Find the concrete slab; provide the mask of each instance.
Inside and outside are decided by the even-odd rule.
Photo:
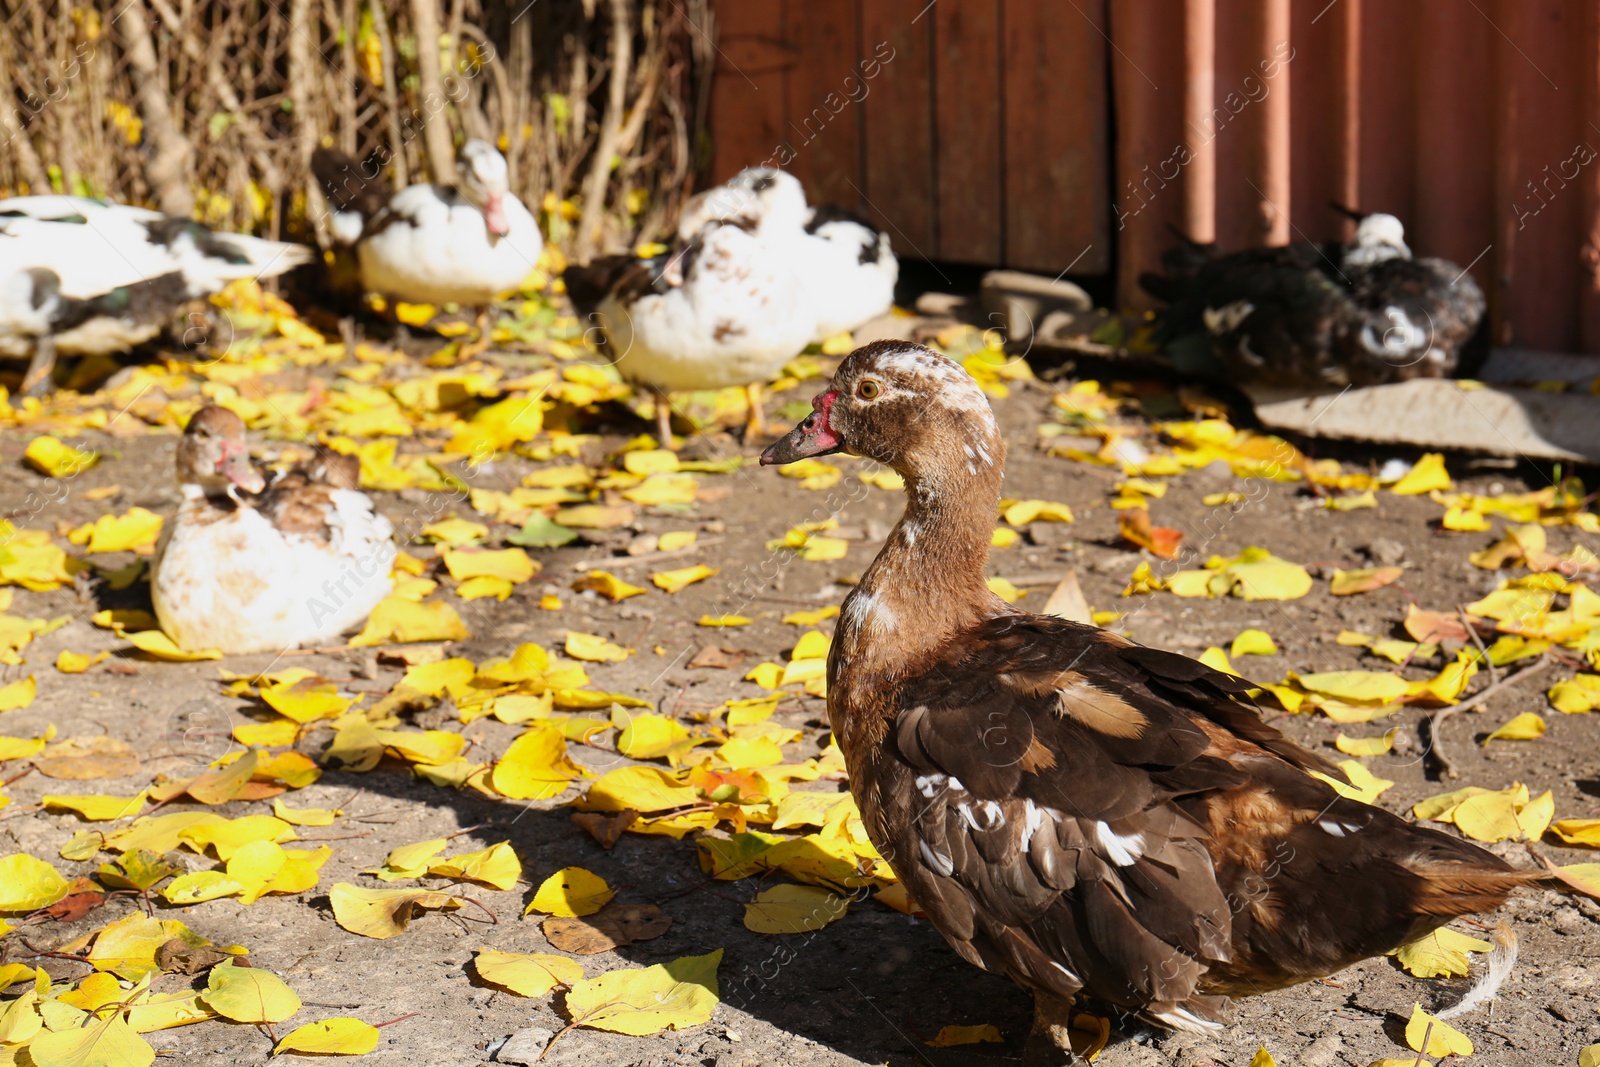
[[[1314,396],[1289,396],[1248,389],[1262,423],[1269,428],[1308,436],[1552,460],[1600,462],[1600,397],[1584,392],[1555,393],[1497,385],[1465,388],[1454,380],[1426,379]]]

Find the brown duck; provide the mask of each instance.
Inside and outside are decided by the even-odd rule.
[[[1243,682],[1181,655],[1144,647],[1109,631],[1011,608],[987,589],[984,574],[1003,475],[1004,445],[985,395],[962,367],[917,344],[895,341],[866,345],[847,358],[809,416],[761,456],[763,465],[846,451],[889,465],[905,478],[908,509],[843,607],[828,666],[829,714],[869,836],[947,941],[970,963],[1008,976],[1035,995],[1036,1013],[1025,1062],[1070,1062],[1066,1033],[1071,1001],[1083,994],[1162,1027],[1201,1031],[1222,1029],[1228,999],[1322,977],[1431,931],[1462,914],[1495,909],[1514,887],[1551,880],[1545,872],[1517,870],[1481,848],[1342,796],[1307,771],[1341,772],[1264,723]]]

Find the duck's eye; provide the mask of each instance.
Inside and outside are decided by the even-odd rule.
[[[871,379],[865,379],[858,384],[856,392],[859,397],[866,400],[876,399],[881,393],[881,385],[878,381]]]

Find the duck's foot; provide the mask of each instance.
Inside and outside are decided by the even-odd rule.
[[[1072,1051],[1070,1039],[1070,1023],[1072,1015],[1072,1002],[1046,993],[1036,992],[1034,1021],[1024,1048],[1022,1059],[1024,1067],[1063,1067],[1081,1062]]]
[[[671,419],[672,413],[669,396],[665,390],[651,389],[654,401],[654,410],[657,436],[660,447],[674,451],[681,449],[682,444],[675,441],[671,429]]]
[[[37,339],[33,355],[25,374],[19,390],[19,395],[41,398],[47,395],[51,391],[56,361],[56,352],[52,337],[45,336]]]
[[[745,388],[747,403],[747,418],[744,435],[744,443],[749,446],[758,443],[768,434],[763,415],[761,387],[759,383],[750,383]]]

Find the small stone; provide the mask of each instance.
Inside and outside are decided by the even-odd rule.
[[[1387,538],[1376,538],[1366,546],[1365,551],[1371,561],[1380,565],[1393,565],[1398,564],[1406,558],[1406,549],[1403,544],[1395,540]]]
[[[538,1062],[554,1035],[554,1031],[541,1027],[530,1027],[511,1035],[494,1054],[494,1062],[521,1065],[527,1067]]]
[[[1337,1034],[1330,1034],[1320,1037],[1304,1050],[1295,1062],[1301,1067],[1332,1067],[1344,1048],[1342,1038]]]
[[[717,519],[713,519],[703,523],[702,528],[707,534],[723,534],[726,530],[726,524],[723,520]]]

